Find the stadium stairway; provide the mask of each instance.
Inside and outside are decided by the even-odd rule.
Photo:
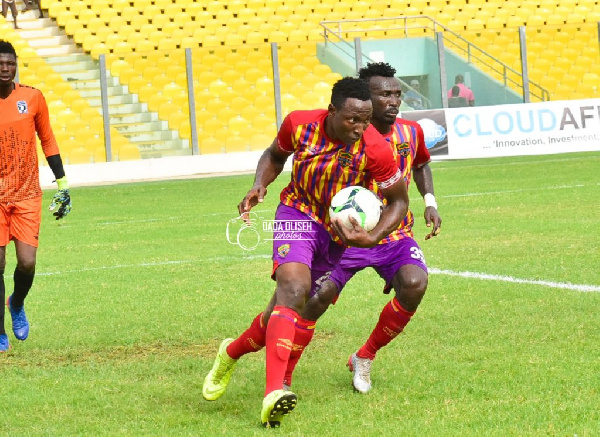
[[[50,18],[38,18],[38,10],[30,10],[18,14],[19,35],[50,67],[64,79],[77,94],[73,96],[65,96],[65,102],[74,112],[81,112],[90,107],[96,109],[98,116],[102,115],[99,62],[86,53]],[[108,90],[108,99],[113,147],[113,159],[118,160],[190,154],[189,141],[181,138],[176,130],[169,129],[168,122],[161,120],[156,112],[149,111],[146,104],[140,102],[137,94],[129,92],[128,87],[121,84],[118,78],[111,75],[109,70],[107,74]],[[69,159],[67,154],[68,163],[91,162],[104,159],[98,153],[76,154],[78,159]],[[103,139],[103,131],[95,133]],[[75,141],[85,141],[85,139],[75,137]],[[132,145],[138,148],[138,154],[132,149]],[[7,20],[12,25],[10,12]],[[20,11],[23,5],[17,4]],[[78,146],[86,148],[84,143]]]

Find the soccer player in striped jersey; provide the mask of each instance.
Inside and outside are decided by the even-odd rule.
[[[48,163],[55,176],[59,188],[52,201],[50,209],[59,208],[54,214],[57,220],[63,217],[72,209],[68,186],[59,150],[50,125],[48,108],[41,92],[34,88],[19,84],[14,82],[17,68],[17,57],[14,47],[8,42],[0,40],[0,302],[4,303],[5,293],[4,272],[6,264],[6,246],[14,240],[17,262],[13,277],[14,281],[14,292],[6,301],[12,320],[13,333],[18,340],[25,340],[29,333],[29,325],[24,308],[24,301],[30,290],[34,279],[41,215],[42,190],[40,186],[36,139],[37,134]],[[3,304],[0,307],[0,353],[10,348],[4,325],[5,310]]]
[[[389,293],[391,289],[395,290],[395,297],[384,306],[377,324],[365,344],[349,357],[348,366],[353,373],[353,386],[358,392],[365,393],[371,389],[370,368],[378,350],[386,345],[401,332],[414,314],[424,295],[428,282],[427,268],[422,250],[413,238],[412,228],[414,221],[413,213],[409,211],[400,225],[376,246],[371,248],[350,247],[344,254],[339,264],[315,295],[310,298],[301,315],[307,328],[295,336],[292,355],[288,363],[285,380],[286,386],[290,386],[294,367],[303,351],[312,338],[316,321],[338,297],[345,284],[359,271],[372,266],[386,283],[384,292]],[[429,165],[430,155],[425,145],[423,131],[417,122],[397,118],[401,101],[401,89],[399,80],[395,76],[396,70],[387,63],[371,63],[359,71],[359,77],[368,84],[373,105],[373,114],[371,122],[397,152],[398,167],[408,188],[412,175],[419,191],[425,200],[424,218],[427,226],[433,226],[426,239],[439,234],[442,221],[435,201],[432,174]]]
[[[239,205],[239,213],[246,216],[252,207],[263,201],[268,186],[281,172],[288,157],[293,154],[291,181],[281,194],[274,220],[284,228],[291,227],[299,231],[274,239],[272,277],[276,282],[276,290],[268,310],[256,316],[249,328],[235,340],[227,339],[222,342],[213,367],[205,379],[203,387],[203,396],[208,400],[216,400],[224,393],[238,358],[266,346],[266,385],[261,414],[261,423],[267,427],[277,427],[285,414],[294,409],[297,399],[296,394],[284,389],[284,376],[297,332],[305,329],[300,314],[306,300],[318,287],[339,261],[346,246],[373,247],[397,227],[408,211],[408,197],[406,187],[396,161],[396,152],[370,124],[372,108],[368,86],[360,79],[347,77],[337,82],[332,89],[331,102],[327,110],[294,111],[285,118],[276,138],[260,159],[253,186]],[[331,199],[340,189],[353,185],[371,186],[373,181],[377,182],[387,203],[377,226],[369,233],[355,223],[351,229],[330,220],[328,210]]]

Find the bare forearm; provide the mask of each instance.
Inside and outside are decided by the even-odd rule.
[[[271,148],[267,148],[262,155],[258,163],[254,181],[254,186],[259,186],[266,187],[274,181],[282,171],[284,167],[285,161],[284,159],[283,161],[272,153]]]
[[[434,191],[433,180],[430,165],[426,164],[419,168],[413,169],[413,178],[421,196],[426,196],[424,195],[428,193],[435,194]]]

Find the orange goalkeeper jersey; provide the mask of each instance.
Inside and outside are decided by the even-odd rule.
[[[15,88],[6,99],[0,99],[0,202],[14,202],[34,198],[42,195],[39,179],[39,172],[36,139],[36,131],[41,143],[42,148],[46,157],[59,154],[59,150],[50,125],[48,107],[42,94],[38,89],[15,83]]]

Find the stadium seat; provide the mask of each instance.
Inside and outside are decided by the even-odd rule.
[[[225,152],[225,148],[223,143],[219,141],[212,137],[205,137],[200,141],[199,148],[201,154],[206,154],[223,153]]]
[[[250,151],[249,143],[249,139],[243,137],[239,135],[233,136],[228,135],[224,142],[225,146],[225,152],[229,153],[233,152]]]
[[[138,147],[130,143],[119,145],[116,151],[117,156],[119,161],[136,160],[142,159],[141,158],[140,152]]]
[[[63,145],[63,149],[67,149],[67,161],[70,165],[77,164],[85,164],[93,162],[93,156],[85,147],[81,146],[73,148],[69,150],[68,146]]]

